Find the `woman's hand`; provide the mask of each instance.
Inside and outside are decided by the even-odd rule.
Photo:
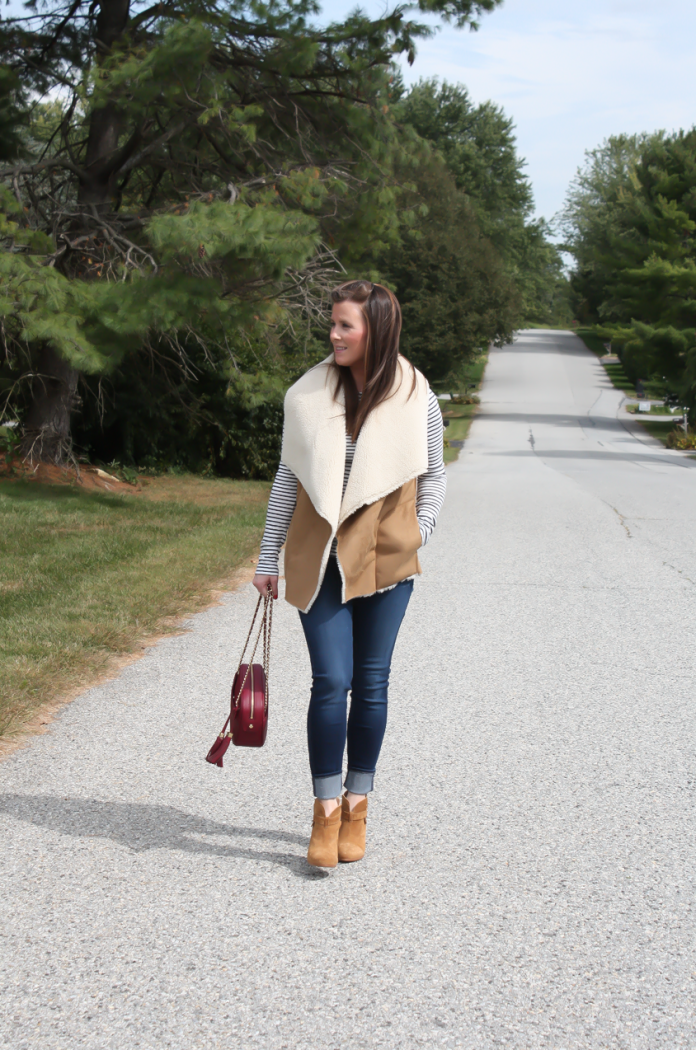
[[[278,575],[257,574],[253,577],[253,585],[264,597],[267,592],[268,585],[270,582],[272,589],[272,594],[274,599],[278,599]]]

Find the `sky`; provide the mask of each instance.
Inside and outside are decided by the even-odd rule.
[[[688,128],[696,124],[696,0],[505,0],[502,7],[482,18],[478,33],[446,27],[432,39],[421,42],[414,66],[403,69],[407,82],[434,76],[466,85],[475,103],[491,99],[502,106],[516,124],[519,154],[526,159],[538,214],[550,219],[562,206],[568,186],[588,151],[613,134]],[[322,6],[326,20],[340,17],[355,6],[354,0],[325,0]],[[384,0],[363,0],[361,7],[373,16],[384,11]]]

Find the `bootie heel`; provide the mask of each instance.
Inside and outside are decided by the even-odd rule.
[[[342,862],[352,862],[361,860],[364,856],[366,848],[366,821],[368,801],[367,797],[351,810],[348,800],[344,795],[342,799],[341,816],[341,823],[338,841],[338,859]]]
[[[308,849],[307,862],[313,866],[331,868],[336,867],[338,863],[338,837],[341,827],[342,807],[337,805],[331,814],[327,817],[321,800],[316,799],[314,805],[314,814],[311,837]]]

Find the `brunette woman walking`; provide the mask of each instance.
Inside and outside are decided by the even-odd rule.
[[[417,551],[431,537],[446,493],[442,418],[438,403],[424,378],[399,352],[402,313],[396,297],[384,286],[359,279],[342,284],[332,294],[331,355],[302,376],[287,392],[281,461],[272,489],[254,586],[265,594],[269,581],[277,598],[279,551],[285,542],[286,601],[298,608],[309,651],[313,680],[307,720],[309,756],[315,798],[313,825],[307,860],[312,866],[335,867],[339,861],[358,861],[365,854],[367,794],[373,790],[375,770],[387,722],[387,695],[391,661],[397,635],[413,589],[413,578],[421,572]],[[340,799],[346,738],[347,760],[346,793]],[[347,717],[347,693],[351,691],[351,706]]]

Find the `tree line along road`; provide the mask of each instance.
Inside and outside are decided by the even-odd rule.
[[[234,749],[221,772],[202,761],[222,718],[234,657],[255,601],[250,586],[190,621],[186,634],[166,639],[118,677],[67,706],[50,730],[1,764],[2,1044],[19,1048],[310,1048],[314,1050],[419,1047],[671,1050],[696,1046],[694,1015],[694,676],[696,460],[663,450],[617,416],[620,399],[595,357],[570,333],[527,331],[491,355],[478,416],[458,462],[449,469],[449,494],[396,649],[387,736],[369,821],[367,859],[327,874],[310,870],[304,861],[311,811],[303,732],[310,670],[296,613],[279,602],[276,612],[268,744],[257,754]]]

